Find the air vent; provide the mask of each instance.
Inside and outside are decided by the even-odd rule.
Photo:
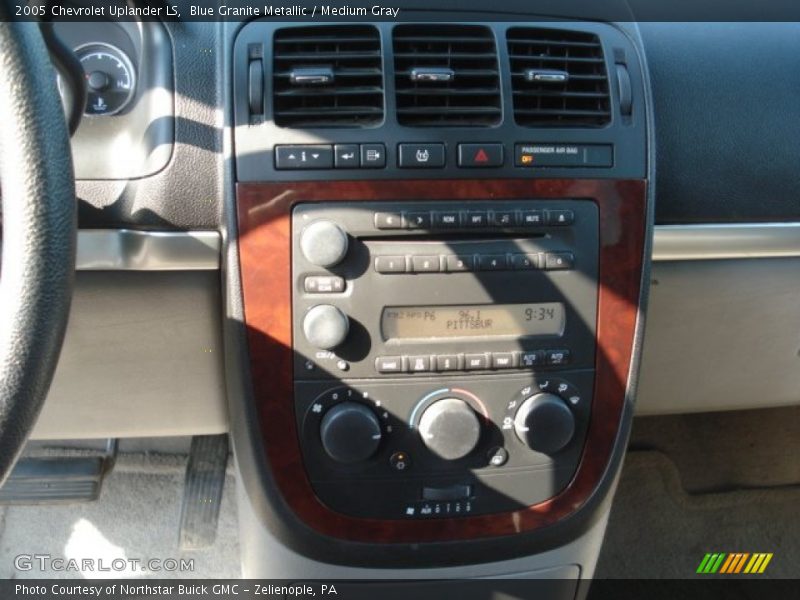
[[[395,27],[393,36],[397,114],[399,124],[409,126],[489,126],[499,124],[502,115],[497,53],[494,36],[488,28],[480,26],[437,25],[406,25]]]
[[[562,30],[513,28],[507,32],[508,49],[512,74],[513,100],[515,119],[518,125],[534,127],[597,127],[607,125],[610,120],[610,106],[608,81],[600,38],[593,34]]]
[[[279,126],[300,128],[321,127],[362,127],[375,125],[382,121],[384,112],[383,83],[380,37],[377,29],[370,26],[313,26],[281,29],[275,32],[273,49],[274,83],[273,89],[274,121]]]

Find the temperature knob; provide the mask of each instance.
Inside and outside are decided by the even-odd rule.
[[[322,444],[327,454],[336,461],[349,464],[365,461],[373,455],[380,444],[382,433],[379,421],[376,415],[366,406],[356,402],[346,401],[333,406],[324,416],[320,425],[320,433]]]
[[[535,451],[547,454],[554,454],[566,446],[573,437],[575,429],[575,419],[570,409],[559,396],[547,393],[540,393],[526,399],[517,411],[514,421],[514,428],[519,439]]]
[[[347,337],[349,330],[349,319],[340,309],[331,305],[316,305],[306,313],[303,323],[303,332],[308,341],[317,348],[325,350],[331,350],[343,343]]]
[[[312,264],[320,267],[327,268],[334,266],[340,262],[346,254],[348,249],[348,236],[340,226],[330,220],[320,220],[312,223],[303,230],[300,241],[301,250],[306,259]]]
[[[457,460],[467,455],[477,446],[480,435],[480,423],[474,411],[466,402],[458,398],[449,397],[439,400],[430,405],[421,416],[418,427],[423,443],[435,454],[441,458],[448,460]]]

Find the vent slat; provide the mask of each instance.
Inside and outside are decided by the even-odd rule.
[[[497,69],[478,69],[465,68],[459,69],[458,73],[459,77],[497,77],[498,73]],[[403,70],[397,71],[396,69],[395,74],[398,77],[403,77],[408,78],[411,74],[411,70]]]
[[[341,116],[353,116],[363,114],[382,114],[382,109],[370,106],[353,106],[347,109],[343,109],[336,107],[313,109],[314,110],[304,109],[288,109],[276,111],[276,114],[287,115],[292,115],[308,117],[320,114],[333,114]]]
[[[570,73],[570,81],[578,80],[591,81],[606,81],[606,74],[599,75],[583,74]],[[525,78],[525,72],[512,72],[512,77],[517,78]]]
[[[441,52],[395,52],[395,59],[406,59],[410,60],[421,59],[463,59],[468,60],[481,59],[496,60],[495,53],[454,51],[443,51]]]
[[[462,107],[453,106],[445,107],[434,107],[414,107],[398,108],[398,114],[421,115],[419,114],[441,115],[456,114],[460,115],[479,114],[488,114],[493,115],[498,114],[502,111],[498,108]]]
[[[415,89],[397,90],[397,95],[430,96],[439,96],[443,95],[458,96],[496,96],[500,91],[496,88],[487,89],[471,88],[460,89],[454,88],[440,88],[430,89]]]
[[[336,78],[343,77],[381,77],[382,73],[381,69],[367,68],[334,68],[334,74]],[[273,74],[275,78],[289,78],[291,74],[291,71],[277,71]]]
[[[565,56],[553,56],[534,54],[510,54],[509,57],[511,60],[515,60],[550,63],[572,63],[599,64],[604,64],[604,58],[598,58],[571,57]]]
[[[435,35],[406,35],[401,32],[394,35],[394,41],[397,43],[423,43],[428,44],[432,43],[445,44],[458,44],[463,46],[470,45],[485,45],[492,42],[488,39],[477,39],[472,36],[467,36],[449,35],[445,38],[439,37]]]
[[[279,91],[274,92],[275,96],[285,97],[300,96],[317,96],[332,95],[341,96],[367,94],[382,94],[383,89],[379,86],[364,86],[360,87],[333,89],[326,87],[302,89],[295,89]]]
[[[595,34],[566,30],[530,28],[511,28],[507,34],[507,44],[511,68],[514,112],[516,124],[531,127],[603,127],[611,121],[609,85],[602,45]],[[531,69],[557,69],[565,71],[569,76],[565,82],[548,83],[528,80],[525,72]]]
[[[371,35],[361,36],[338,36],[320,35],[313,38],[313,43],[318,44],[340,44],[371,43],[374,41]],[[291,36],[283,36],[275,41],[276,45],[303,44],[307,44],[311,42],[308,37],[300,36],[293,37]]]
[[[490,126],[498,124],[502,117],[502,111],[497,50],[493,34],[487,27],[475,25],[420,25],[400,25],[394,29],[393,38],[397,116],[400,125],[420,127],[465,126]],[[442,81],[412,81],[412,73],[416,68],[429,70],[439,67],[452,78]]]
[[[607,116],[609,111],[591,110],[577,110],[573,109],[569,110],[551,109],[518,109],[514,112],[525,115],[562,116],[570,117],[603,116]]]
[[[562,41],[553,39],[539,38],[532,38],[528,39],[515,37],[513,40],[509,40],[510,44],[528,46],[544,45],[558,47],[591,48],[600,48],[601,46],[599,42],[583,42],[566,40]]]
[[[319,26],[283,28],[276,31],[273,40],[273,110],[275,124],[284,127],[304,128],[317,127],[363,127],[376,125],[384,119],[384,90],[380,34],[374,26],[355,26],[323,25]],[[306,85],[291,82],[294,69],[323,68],[333,75],[332,81],[318,85]]]
[[[540,89],[535,91],[527,90],[514,90],[513,95],[525,98],[531,96],[533,92],[540,97],[581,98],[595,98],[599,99],[606,98],[607,95],[601,92],[583,92],[561,91],[555,91]]]
[[[323,62],[328,61],[359,60],[373,60],[380,57],[380,52],[327,52],[321,51],[319,52],[311,52],[283,53],[275,55],[275,61],[287,62],[292,63],[303,61]]]

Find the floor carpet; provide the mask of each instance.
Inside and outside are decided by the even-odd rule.
[[[230,473],[226,482],[216,543],[212,547],[198,551],[180,552],[178,546],[178,529],[187,456],[145,453],[119,454],[114,471],[105,480],[100,499],[94,502],[63,505],[10,506],[0,509],[0,578],[73,578],[77,577],[140,578],[230,578],[240,576],[234,480]],[[31,561],[16,559],[21,555],[46,555],[53,558],[74,559],[79,566],[83,558],[102,559],[109,572],[66,570],[70,563],[52,565],[48,563],[40,570],[40,559],[33,560],[31,570],[23,570]],[[146,565],[152,558],[159,562],[150,564],[159,571],[147,570]],[[165,559],[176,559],[179,570],[169,570],[176,566]],[[180,570],[180,559],[184,560],[184,571]]]
[[[684,490],[677,467],[665,454],[655,451],[635,451],[628,453],[612,509],[610,520],[596,575],[601,578],[680,578],[695,577],[695,572],[706,552],[771,552],[775,555],[764,574],[773,578],[797,578],[800,553],[800,486],[789,485],[776,487],[689,494]]]

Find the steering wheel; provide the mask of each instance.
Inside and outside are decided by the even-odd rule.
[[[0,0],[0,160],[0,192],[2,196],[2,261],[0,269],[0,484],[4,481],[22,450],[49,389],[61,349],[68,317],[73,285],[76,241],[76,202],[69,139],[63,111],[56,87],[56,77],[36,22],[12,22],[11,4]]]

